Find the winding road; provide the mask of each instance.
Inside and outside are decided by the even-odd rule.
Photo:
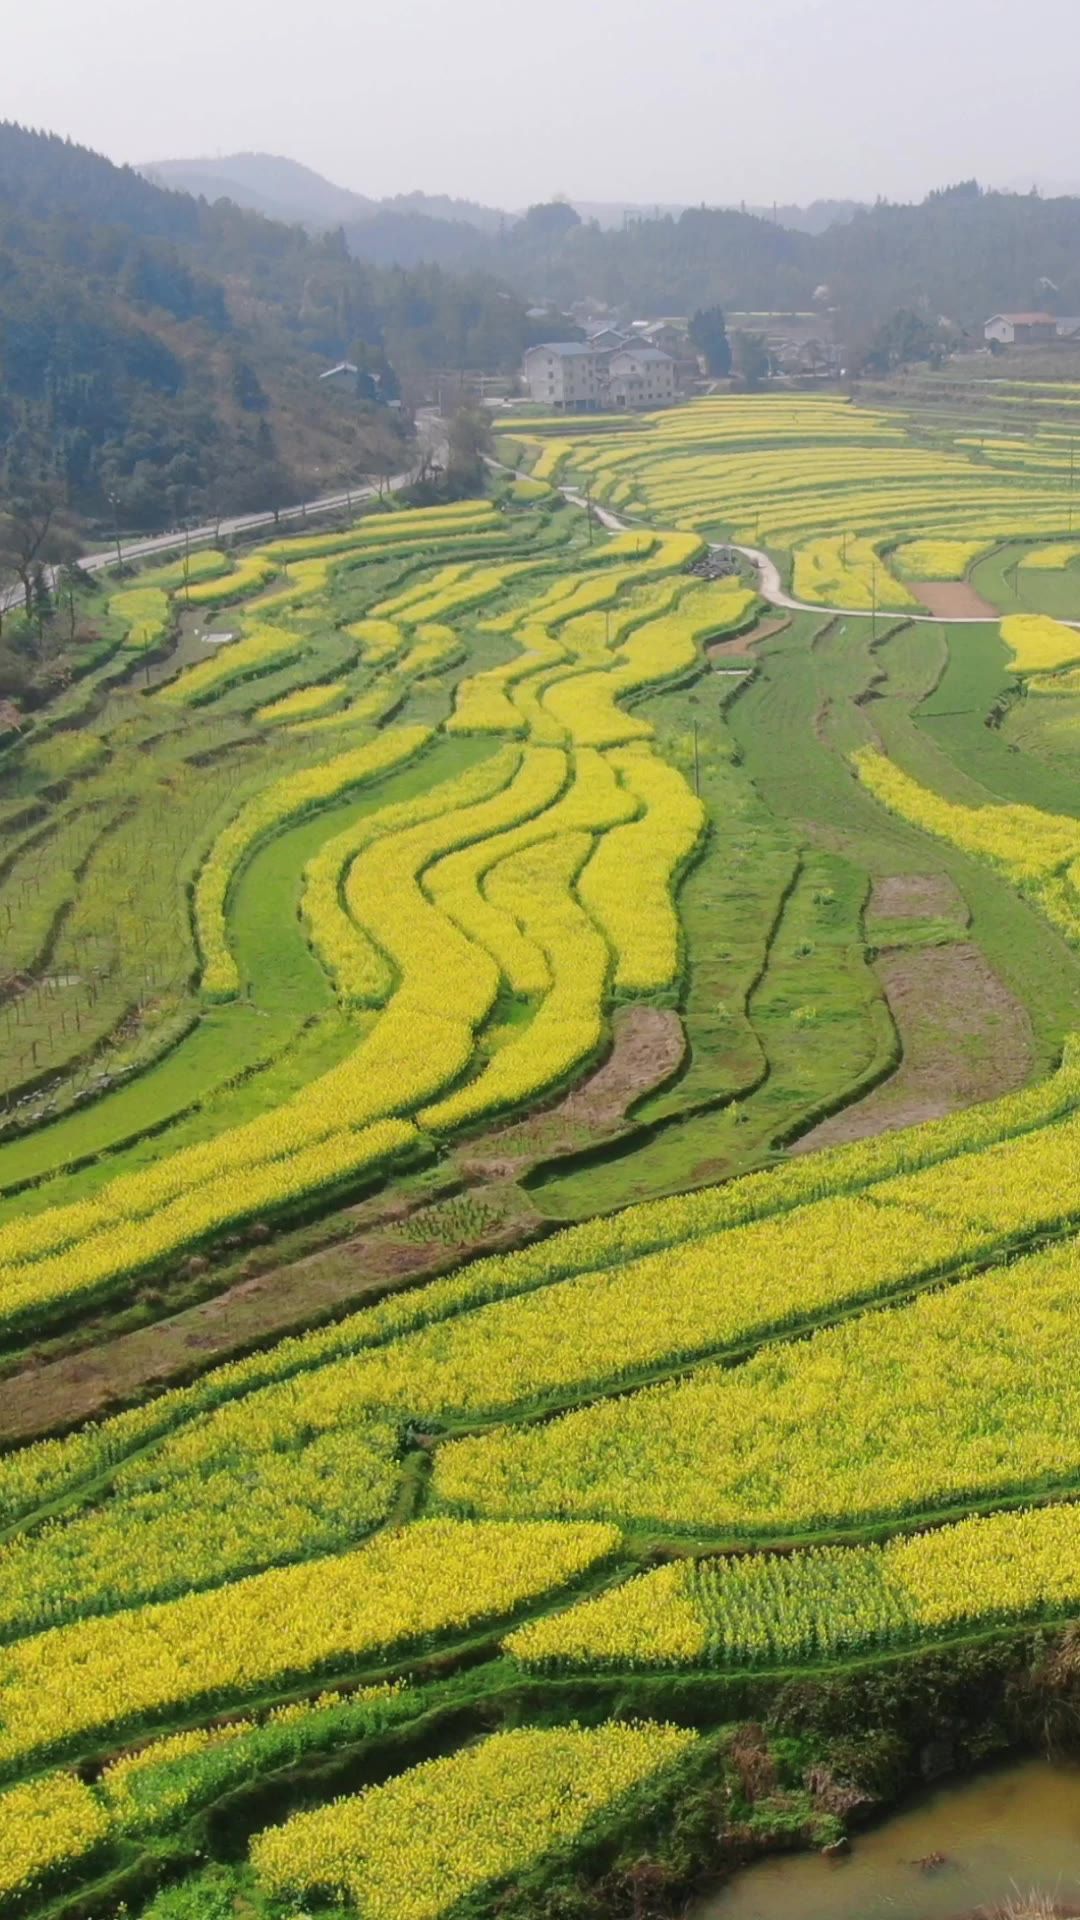
[[[992,614],[983,616],[949,616],[915,612],[894,608],[860,609],[806,602],[793,596],[785,590],[776,562],[763,550],[730,542],[710,542],[712,552],[734,552],[746,559],[757,571],[760,596],[771,605],[786,611],[810,613],[817,616],[859,619],[896,619],[911,623],[955,626],[992,624],[1001,616]],[[596,520],[611,531],[633,532],[635,524],[592,502],[591,511]],[[590,504],[584,495],[572,488],[564,487],[559,490],[571,504],[587,510]],[[1080,630],[1080,620],[1059,620],[1057,624]]]
[[[955,625],[985,625],[995,623],[1001,616],[997,614],[959,616],[912,612],[905,609],[880,606],[876,609],[856,609],[805,602],[794,597],[785,590],[776,564],[765,551],[732,543],[711,543],[713,551],[728,551],[738,553],[752,564],[758,572],[760,593],[769,604],[785,610],[856,619],[895,619],[914,624]],[[1079,621],[1059,621],[1058,624],[1080,629]]]
[[[364,486],[329,494],[298,506],[227,518],[186,530],[176,530],[120,544],[124,561],[133,561],[176,550],[187,544],[194,546],[234,535],[276,527],[315,515],[344,509],[377,496],[377,487]],[[763,550],[730,542],[711,542],[710,550],[738,553],[756,569],[761,597],[775,608],[820,616],[858,619],[897,618],[911,623],[956,626],[987,624],[989,616],[945,616],[884,607],[872,610],[805,602],[786,592],[776,562]],[[587,512],[610,531],[633,532],[636,524],[589,500],[574,487],[561,487],[560,491],[568,502]],[[90,574],[108,568],[114,563],[115,549],[107,549],[80,558],[78,565]],[[23,590],[17,585],[0,594],[0,613],[17,606]],[[386,485],[389,492],[403,489],[414,477],[411,471],[393,476]],[[1080,620],[1058,620],[1058,624],[1080,631]],[[503,463],[489,458],[488,466],[512,473]],[[435,437],[431,420],[425,422],[428,441]]]

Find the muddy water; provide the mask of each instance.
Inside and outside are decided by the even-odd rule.
[[[1080,1911],[1080,1769],[1028,1761],[928,1794],[874,1829],[855,1837],[850,1854],[833,1862],[816,1854],[780,1856],[752,1866],[692,1909],[691,1920],[953,1920],[983,1907],[991,1909],[1035,1887],[1054,1896],[1064,1911]],[[936,1853],[946,1857],[939,1867],[920,1866],[919,1862]]]

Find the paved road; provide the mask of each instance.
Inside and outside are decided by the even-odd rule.
[[[712,546],[737,552],[750,562],[758,573],[759,591],[767,603],[787,611],[857,619],[902,618],[915,624],[981,625],[994,616],[943,616],[886,608],[874,611],[811,603],[796,598],[785,590],[776,563],[761,549],[722,542]],[[336,511],[377,495],[375,487],[361,487],[320,497],[301,506],[281,509],[277,516],[271,511],[234,517],[189,530],[187,540],[191,545],[292,522],[312,514]],[[125,560],[141,559],[182,548],[186,539],[183,532],[173,531],[129,542],[121,548]],[[593,502],[592,511],[598,522],[612,531],[634,531],[634,523]],[[78,564],[89,573],[109,568],[115,558],[114,549],[83,557]],[[0,597],[0,607],[5,611],[18,604],[22,590],[16,586]],[[563,496],[575,506],[585,510],[589,502],[574,488],[562,487]],[[394,476],[389,483],[390,490],[399,490],[410,483],[412,471]],[[1080,631],[1080,620],[1058,622]]]
[[[276,518],[272,511],[227,518],[189,529],[185,538],[192,547],[240,533],[283,525],[305,517],[347,508],[351,497],[352,504],[375,497],[377,488],[364,486],[352,489],[351,495],[341,492],[321,497],[302,506],[281,508]],[[175,531],[120,542],[124,563],[184,549],[185,532]],[[116,565],[116,545],[111,548],[79,557],[78,565],[84,572],[94,573]],[[22,588],[17,584],[0,595],[0,609],[6,611],[17,606],[22,600]],[[407,486],[413,476],[409,473],[395,476],[389,483],[391,491]]]
[[[729,542],[713,542],[712,551],[729,551],[738,553],[752,564],[757,572],[760,595],[770,604],[783,610],[858,619],[902,619],[911,623],[945,625],[984,625],[1002,617],[994,613],[978,616],[946,616],[880,607],[876,611],[810,603],[796,598],[785,590],[776,563],[762,550]],[[633,531],[635,524],[594,503],[592,509],[594,517],[611,531]],[[561,491],[569,502],[584,509],[589,505],[585,496],[573,488],[563,487]],[[1058,624],[1080,630],[1080,620],[1059,620]]]
[[[193,546],[238,534],[285,525],[315,515],[340,510],[377,496],[378,487],[360,486],[326,495],[297,506],[242,515],[207,523],[187,530],[174,530],[121,543],[121,553],[125,562],[183,549],[186,542]],[[426,450],[446,444],[439,417],[423,409],[417,417],[421,444]],[[107,569],[116,562],[116,544],[97,553],[82,556],[78,563],[83,570],[91,573]],[[0,595],[0,610],[6,611],[18,605],[22,597],[22,588],[18,584]],[[402,490],[416,477],[414,467],[392,477],[387,484],[389,491]]]
[[[760,593],[768,603],[782,609],[843,618],[901,620],[910,623],[944,625],[986,625],[1003,617],[995,612],[974,616],[949,616],[912,612],[902,609],[879,607],[875,610],[846,608],[806,602],[793,597],[785,590],[778,570],[772,559],[761,550],[732,543],[714,543],[714,549],[734,551],[748,560],[758,571]],[[1059,620],[1058,624],[1080,630],[1080,620],[1069,621]]]

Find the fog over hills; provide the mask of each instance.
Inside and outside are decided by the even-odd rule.
[[[319,229],[370,219],[385,211],[422,216],[448,221],[464,221],[482,230],[495,230],[509,215],[477,203],[415,191],[378,199],[336,185],[303,164],[289,158],[262,153],[242,153],[225,156],[162,160],[145,163],[140,170],[157,184],[213,199],[227,196],[241,206],[278,219],[293,220]]]
[[[521,217],[522,209],[500,209],[467,200],[417,190],[377,199],[335,184],[300,162],[281,156],[254,152],[146,162],[140,170],[157,184],[214,200],[226,196],[241,206],[276,219],[295,220],[315,229],[359,223],[390,213],[471,226],[483,232],[496,232]],[[775,207],[722,202],[799,232],[821,233],[834,223],[848,221],[863,202],[847,200],[817,200],[806,206],[790,204]],[[651,203],[568,199],[581,218],[608,230],[622,226],[626,220],[681,215],[688,203]]]

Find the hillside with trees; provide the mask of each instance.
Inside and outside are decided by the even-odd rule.
[[[699,208],[605,228],[559,201],[538,205],[500,229],[472,224],[470,205],[408,196],[322,232],[165,187],[70,142],[6,123],[0,134],[0,503],[46,492],[64,515],[85,525],[139,529],[285,502],[399,465],[410,405],[424,395],[434,369],[511,371],[536,337],[574,330],[526,308],[540,301],[563,307],[586,294],[639,314],[790,311],[829,307],[853,365],[893,365],[896,313],[907,313],[905,341],[925,327],[931,348],[941,315],[954,333],[978,327],[988,311],[1017,306],[1080,312],[1080,199],[983,192],[973,181],[933,194],[919,206],[877,204],[810,234],[743,211]],[[356,392],[322,387],[319,374],[344,359],[361,370]]]
[[[5,123],[0,131],[0,502],[47,491],[72,518],[138,529],[280,502],[399,463],[408,405],[432,367],[514,367],[531,336],[522,303],[479,269],[454,278],[436,264],[379,270],[350,257],[339,229],[318,236],[237,208],[169,191],[70,142]],[[319,374],[346,358],[365,374],[356,394],[320,388]],[[379,403],[400,397],[407,403],[403,413]]]
[[[493,272],[527,300],[550,300],[562,305],[589,295],[646,317],[718,307],[726,310],[791,312],[826,304],[835,311],[841,336],[856,343],[901,307],[948,320],[959,330],[977,328],[993,310],[1036,307],[1067,314],[1080,312],[1080,198],[984,191],[972,180],[933,193],[919,204],[844,205],[842,216],[816,231],[803,230],[745,211],[703,207],[629,220],[617,229],[584,219],[566,202],[538,206],[500,233],[482,233],[464,223],[426,219],[418,225],[400,215],[395,229],[384,217],[348,223],[348,246],[358,257],[415,259],[422,255]]]

